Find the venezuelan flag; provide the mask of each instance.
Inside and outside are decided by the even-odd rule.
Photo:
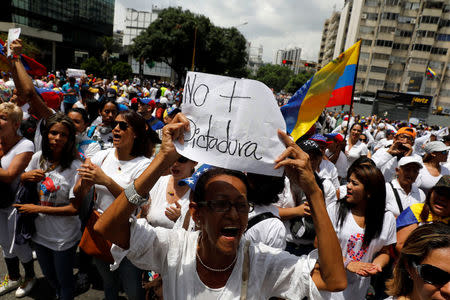
[[[36,76],[42,76],[47,75],[47,71],[46,67],[39,63],[35,60],[23,54],[21,54],[21,61],[25,68],[25,69],[29,75]],[[9,71],[9,67],[7,64],[0,60],[0,70],[5,71]],[[0,38],[0,55],[6,56],[4,51],[6,50],[4,47],[4,43]]]
[[[329,63],[321,69],[292,96],[288,103],[280,108],[286,123],[287,130],[295,140],[305,134],[317,120],[323,110],[327,106],[333,106],[351,103],[352,93],[360,50],[361,41],[360,40],[337,58]]]
[[[427,67],[427,71],[426,74],[432,78],[436,77],[436,72],[429,67]]]

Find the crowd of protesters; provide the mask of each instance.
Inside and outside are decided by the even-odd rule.
[[[189,123],[182,113],[182,91],[169,83],[152,81],[103,79],[90,75],[77,78],[51,74],[43,78],[30,78],[20,60],[21,40],[12,42],[13,57],[1,59],[10,66],[11,73],[4,73],[0,85],[0,184],[3,196],[0,202],[0,244],[8,272],[0,284],[0,295],[15,291],[15,297],[25,297],[36,285],[34,256],[58,299],[70,299],[87,291],[99,279],[107,300],[117,299],[121,291],[130,299],[304,299],[450,299],[450,187],[449,128],[390,120],[376,116],[359,116],[346,112],[324,112],[318,122],[303,136],[294,142],[283,132],[277,133],[287,148],[276,161],[276,168],[285,167],[285,175],[278,177],[232,171],[193,161],[176,153],[173,142],[181,138]],[[91,242],[101,240],[107,245],[94,251]],[[75,257],[78,256],[78,272],[74,275]],[[25,273],[20,275],[20,263]]]

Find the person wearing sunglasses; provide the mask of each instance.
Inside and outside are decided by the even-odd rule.
[[[146,220],[139,219],[130,223],[130,216],[140,205],[147,202],[146,195],[160,177],[179,157],[175,150],[174,140],[182,140],[190,122],[181,114],[177,114],[173,122],[163,127],[163,143],[160,151],[150,165],[135,182],[128,187],[113,203],[94,226],[94,230],[113,242],[112,253],[116,260],[116,265],[125,256],[140,268],[153,270],[164,275],[163,288],[165,299],[267,299],[273,296],[288,299],[301,299],[306,296],[310,299],[321,299],[317,289],[342,290],[347,285],[338,241],[327,213],[322,193],[315,180],[308,156],[284,133],[279,131],[279,137],[287,147],[275,162],[275,168],[285,167],[291,183],[302,189],[310,200],[311,214],[317,229],[319,268],[314,270],[316,253],[309,256],[298,257],[262,244],[249,244],[242,237],[246,227],[250,210],[248,202],[248,184],[245,175],[241,172],[218,168],[204,172],[198,180],[190,207],[191,216],[200,229],[194,232],[150,226]]]
[[[197,163],[181,155],[169,169],[170,175],[160,177],[150,192],[150,198],[147,212],[143,211],[142,217],[145,217],[151,225],[155,227],[159,226],[171,229],[179,217],[186,212],[189,204],[189,199],[191,190],[188,185],[181,186],[177,183],[181,180],[192,176],[195,170]]]
[[[386,299],[393,300],[403,300],[416,299],[425,300],[450,299],[450,226],[440,223],[434,223],[432,224],[426,224],[414,230],[408,237],[400,253],[399,259],[393,271],[393,278],[387,282],[387,294],[392,296]]]
[[[426,144],[424,147],[425,154],[423,158],[423,163],[424,167],[420,171],[419,176],[417,179],[417,183],[418,187],[422,189],[426,193],[434,186],[443,175],[450,175],[450,170],[445,166],[441,164],[447,161],[449,147],[440,141],[434,141]]]
[[[89,191],[91,187],[95,186],[96,199],[93,206],[99,213],[103,213],[128,184],[138,177],[151,161],[144,156],[148,150],[148,141],[145,129],[145,120],[135,112],[130,110],[119,113],[111,123],[113,142],[114,147],[97,153],[90,159],[87,159],[78,171],[76,184],[73,190],[73,196],[82,199]],[[143,299],[144,291],[140,283],[142,272],[127,259],[123,260],[116,271],[111,272],[108,263],[96,258],[92,259],[103,280],[105,295],[106,300],[117,299],[120,287],[122,284],[129,299]]]
[[[396,249],[400,252],[409,234],[415,229],[423,224],[439,222],[449,224],[450,222],[450,175],[444,175],[439,180],[435,186],[431,189],[429,191],[426,198],[425,203],[417,203],[412,205],[403,211],[398,217],[396,221],[397,229],[397,242]]]

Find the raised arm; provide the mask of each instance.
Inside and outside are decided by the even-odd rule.
[[[161,175],[176,161],[179,156],[175,149],[173,142],[178,139],[182,144],[184,131],[188,129],[189,124],[186,118],[181,114],[177,114],[171,124],[167,125],[163,128],[163,134],[162,145],[160,151],[151,163],[141,175],[135,180],[134,185],[137,193],[142,196],[147,195]],[[136,209],[136,205],[130,203],[123,192],[117,198],[102,215],[95,225],[94,230],[101,234],[107,239],[124,249],[129,249],[130,229],[129,219],[131,215]]]
[[[315,180],[314,174],[309,160],[309,156],[304,152],[284,132],[279,131],[280,139],[286,144],[286,149],[276,160],[276,168],[285,167],[286,173],[292,183],[298,185],[304,192],[308,200],[311,210],[311,214],[315,227],[318,244],[320,267],[318,272],[313,271],[312,278],[318,289],[333,291],[339,291],[345,289],[347,284],[341,250],[337,236],[327,212],[323,195]]]
[[[22,49],[22,43],[19,38],[11,43],[11,49],[14,56],[11,60],[11,67],[13,79],[17,90],[19,101],[25,101],[29,103],[32,108],[35,115],[39,118],[46,119],[53,114],[53,111],[48,107],[37,93],[34,87],[31,77],[27,73],[21,61],[20,56]],[[18,105],[22,105],[25,103],[21,103]]]

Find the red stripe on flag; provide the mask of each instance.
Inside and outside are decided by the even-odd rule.
[[[353,85],[349,85],[338,89],[333,90],[332,94],[326,107],[331,107],[343,105],[350,105],[351,103]]]

